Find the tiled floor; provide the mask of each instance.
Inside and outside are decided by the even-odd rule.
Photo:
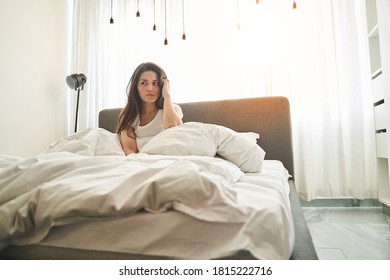
[[[318,256],[320,260],[390,260],[390,217],[382,212],[382,208],[378,205],[350,206],[352,205],[325,206],[321,203],[313,204],[307,204],[303,203],[304,214],[308,224]]]

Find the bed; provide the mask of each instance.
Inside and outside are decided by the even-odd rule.
[[[99,115],[99,128],[85,130],[63,138],[51,144],[47,151],[31,158],[21,158],[4,155],[0,157],[0,217],[3,221],[0,227],[0,258],[7,259],[280,259],[304,260],[318,259],[303,213],[294,183],[294,168],[289,103],[286,97],[261,97],[230,100],[185,103],[180,104],[184,114],[183,125],[166,133],[159,138],[150,140],[142,149],[141,154],[125,157],[118,148],[118,142],[112,141],[120,108],[102,110]],[[180,143],[169,145],[172,140],[187,134]]]

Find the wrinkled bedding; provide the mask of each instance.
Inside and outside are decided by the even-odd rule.
[[[12,244],[17,245],[31,244],[43,241],[53,228],[78,226],[102,223],[112,223],[125,219],[138,219],[142,216],[147,216],[148,224],[153,219],[156,228],[168,230],[166,220],[156,218],[179,214],[178,220],[191,220],[197,223],[225,228],[229,225],[233,229],[234,236],[232,246],[221,244],[206,256],[213,258],[225,255],[233,250],[248,249],[258,258],[285,259],[289,257],[292,251],[294,236],[288,197],[287,173],[280,162],[273,161],[267,164],[267,170],[257,173],[245,173],[231,161],[216,157],[192,155],[153,155],[142,153],[124,156],[116,135],[102,129],[88,129],[56,141],[45,152],[27,159],[0,155],[0,250]],[[135,247],[117,249],[136,253],[165,254],[159,247],[166,249],[170,246],[168,240],[174,240],[174,232],[162,236],[160,231],[152,235],[149,228],[142,231],[133,230],[131,234],[145,237]],[[184,251],[189,248],[170,250],[171,255],[178,258],[189,257]],[[191,258],[205,258],[204,252],[191,254]],[[118,230],[127,235],[122,225]],[[156,241],[157,235],[161,239],[162,243]],[[154,250],[152,244],[160,243]],[[258,184],[263,181],[262,189]],[[104,241],[101,246],[108,246]]]

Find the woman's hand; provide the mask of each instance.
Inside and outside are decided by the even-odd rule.
[[[170,98],[170,89],[169,80],[167,78],[163,78],[162,81],[162,97],[165,99],[163,100],[168,99]]]
[[[169,80],[165,78],[166,79],[162,79],[162,96],[164,100],[163,113],[163,126],[165,129],[179,125],[183,123],[182,121],[183,115],[181,108],[177,105],[172,102],[170,92],[170,87]]]

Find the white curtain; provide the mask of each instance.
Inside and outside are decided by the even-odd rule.
[[[74,13],[72,71],[86,74],[88,80],[80,100],[80,129],[97,125],[97,114],[102,108],[123,107],[126,101],[125,88],[134,69],[141,62],[152,61],[162,66],[166,71],[170,80],[174,101],[179,102],[275,95],[287,96],[291,102],[296,185],[302,198],[309,200],[320,197],[339,197],[376,198],[376,164],[372,106],[370,96],[369,63],[363,0],[296,0],[297,9],[292,9],[292,0],[261,0],[259,5],[255,0],[105,0],[98,1],[74,0]],[[114,24],[110,24],[111,10]],[[184,31],[187,39],[181,40]],[[135,17],[138,9],[141,17]],[[163,45],[166,37],[169,45]],[[152,30],[155,23],[158,31]]]
[[[299,10],[297,16],[301,18],[293,26],[295,39],[290,41],[295,55],[290,55],[290,66],[289,95],[294,113],[294,151],[298,168],[296,178],[300,194],[307,199],[322,197],[340,197],[377,198],[376,165],[372,99],[371,95],[366,26],[363,1],[336,0],[334,1],[305,1],[306,7]]]

